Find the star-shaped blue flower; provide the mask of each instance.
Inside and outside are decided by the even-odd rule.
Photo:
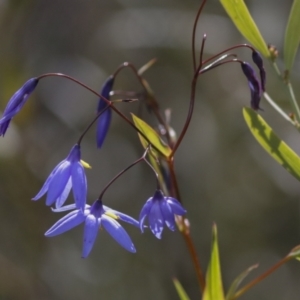
[[[8,103],[5,109],[2,117],[0,120],[0,135],[4,136],[11,120],[21,109],[30,95],[34,90],[36,87],[38,83],[38,79],[36,78],[32,78],[27,81],[11,98]]]
[[[101,115],[98,119],[97,124],[97,147],[100,148],[102,147],[103,143],[108,131],[111,122],[111,118],[112,114],[111,108],[108,108]],[[114,82],[114,76],[109,76],[103,85],[101,91],[101,95],[108,100],[110,99],[110,93],[112,89]],[[107,103],[101,98],[100,98],[98,103],[97,112],[98,113],[102,111],[105,107],[107,107]]]
[[[139,222],[133,218],[127,215],[103,205],[101,200],[96,200],[92,206],[86,205],[84,211],[77,209],[66,215],[50,228],[45,234],[45,236],[50,237],[61,234],[71,229],[84,222],[85,223],[84,230],[82,257],[84,258],[88,256],[95,242],[99,229],[101,226],[123,247],[130,252],[135,253],[136,250],[129,236],[122,226],[118,222],[117,220],[121,220],[137,227],[139,227]],[[53,211],[63,211],[71,208],[75,208],[75,205],[70,205]]]
[[[165,224],[170,230],[174,231],[176,226],[175,221],[175,215],[181,215],[179,216],[185,215],[186,211],[182,206],[179,201],[174,198],[164,196],[161,190],[157,190],[153,197],[149,198],[143,207],[140,214],[139,218],[141,231],[143,232],[144,222],[147,216],[148,218],[149,225],[153,234],[160,240],[163,230]]]
[[[46,205],[50,206],[55,203],[56,207],[57,208],[61,207],[66,200],[72,187],[73,193],[77,209],[84,209],[86,202],[87,186],[87,182],[85,172],[80,160],[81,159],[80,146],[76,144],[71,150],[67,158],[58,164],[54,169],[47,179],[43,186],[39,192],[32,200],[37,200],[41,198],[46,192],[47,194]]]

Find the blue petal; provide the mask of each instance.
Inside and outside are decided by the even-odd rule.
[[[72,179],[73,193],[76,205],[78,209],[84,209],[86,203],[87,187],[87,182],[85,172],[83,167],[79,161],[78,163],[74,163],[72,166]]]
[[[2,135],[4,136],[10,123],[10,120],[7,121],[7,122],[0,124],[0,136]]]
[[[45,236],[50,237],[58,235],[63,233],[71,229],[80,224],[85,220],[86,216],[80,210],[76,210],[71,212],[62,218],[51,227],[45,234]]]
[[[170,206],[166,200],[164,200],[159,202],[160,204],[161,212],[163,216],[165,223],[170,230],[174,231],[175,229],[175,221],[174,214]]]
[[[83,245],[82,256],[83,258],[87,257],[92,249],[93,246],[96,239],[100,224],[100,218],[96,218],[93,214],[89,214],[86,218],[84,230],[84,234]]]
[[[141,232],[143,232],[143,224],[146,217],[148,215],[153,204],[152,198],[149,198],[143,207],[140,213],[139,220]]]
[[[76,209],[76,204],[69,204],[71,205],[62,206],[64,207],[56,208],[57,209],[52,208],[50,209],[54,212],[62,212],[70,210]]]
[[[61,195],[57,198],[56,203],[56,208],[60,208],[65,202],[69,195],[70,191],[72,187],[72,181],[70,177]]]
[[[37,195],[33,198],[31,199],[33,200],[37,200],[39,199],[48,191],[49,185],[53,176],[56,172],[59,167],[65,162],[63,161],[61,162],[56,166],[48,177],[46,181],[41,189]]]
[[[123,221],[128,223],[137,227],[139,227],[139,222],[135,219],[130,216],[120,212],[112,209],[108,207],[103,205],[103,208],[105,212],[110,212],[114,214],[119,217],[119,219]]]
[[[47,197],[46,201],[46,205],[52,205],[62,193],[63,192],[71,174],[71,163],[65,160],[59,167],[53,175],[51,182],[49,184]]]
[[[115,220],[108,216],[104,215],[103,214],[101,218],[102,220],[102,224],[103,226],[110,235],[123,247],[130,252],[134,253],[137,251],[136,250],[129,236],[122,226]]]
[[[110,108],[107,109],[107,110],[103,112],[101,116],[98,118],[97,125],[97,147],[100,148],[102,147],[104,141],[108,131],[111,121],[111,119],[112,113]]]
[[[185,214],[186,214],[186,210],[182,207],[181,203],[176,199],[171,197],[167,197],[167,201],[170,206],[171,206],[173,213],[177,215],[181,215],[181,216]]]
[[[160,205],[160,201],[154,201],[148,216],[150,228],[154,235],[159,239],[161,239],[161,237],[164,225],[164,220],[161,212]]]

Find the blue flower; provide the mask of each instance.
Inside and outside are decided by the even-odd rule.
[[[108,233],[123,247],[130,252],[135,253],[136,250],[129,236],[122,226],[116,220],[121,220],[137,227],[139,227],[139,222],[133,218],[120,212],[113,210],[108,207],[103,205],[101,200],[96,200],[92,206],[86,205],[84,210],[76,209],[65,216],[50,228],[45,234],[45,236],[50,237],[61,234],[71,229],[84,222],[85,222],[84,231],[82,256],[83,258],[87,257],[92,249],[100,227],[103,226]],[[75,208],[75,205],[71,205],[58,209],[53,211],[63,211]]]
[[[101,115],[98,119],[97,124],[97,148],[101,148],[108,131],[110,125],[112,112],[111,108],[107,108]],[[104,97],[108,100],[110,99],[110,93],[112,89],[114,82],[114,76],[110,76],[105,82],[102,87],[101,94]],[[106,107],[107,107],[107,103],[101,98],[100,98],[98,103],[97,112],[98,113]]]
[[[259,81],[254,70],[251,66],[251,65],[245,62],[244,61],[241,65],[243,72],[244,73],[248,80],[248,84],[251,92],[251,105],[252,109],[257,110],[261,109],[259,106],[260,101],[261,97],[261,86]]]
[[[81,155],[80,150],[80,146],[76,144],[71,150],[67,158],[58,164],[54,169],[47,179],[43,186],[39,192],[32,200],[37,200],[41,198],[46,192],[47,194],[46,205],[51,206],[54,202],[57,208],[61,207],[66,200],[70,192],[71,188],[73,188],[73,194],[75,199],[76,207],[79,209],[84,209],[86,201],[87,187],[87,182],[85,172],[83,167],[80,161]]]
[[[38,79],[36,78],[32,78],[25,83],[11,98],[8,103],[5,109],[2,117],[0,120],[0,135],[4,136],[11,120],[21,109],[30,95],[34,90],[36,87],[38,83]]]
[[[165,224],[170,230],[175,231],[175,215],[179,215],[181,216],[185,214],[186,210],[182,206],[179,201],[174,198],[164,196],[161,190],[157,190],[153,197],[149,198],[145,204],[142,209],[139,218],[140,228],[143,233],[143,224],[147,215],[150,228],[153,234],[159,239],[161,238],[162,232]]]

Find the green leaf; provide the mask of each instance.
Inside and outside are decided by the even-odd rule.
[[[147,137],[151,144],[157,148],[160,152],[160,153],[166,157],[170,156],[170,155],[172,151],[170,147],[164,143],[156,131],[144,121],[133,114],[132,115],[132,116],[135,126]],[[145,146],[146,141],[140,136],[141,141],[143,146]]]
[[[239,31],[262,55],[266,57],[270,57],[270,53],[264,40],[260,32],[250,14],[243,0],[220,0],[221,3],[229,16]]]
[[[206,275],[206,284],[202,300],[224,300],[224,294],[222,281],[221,274],[221,269],[220,265],[218,245],[217,234],[217,228],[215,224],[214,224],[213,228],[212,241],[212,248],[210,261]]]
[[[286,28],[284,46],[284,59],[285,65],[287,70],[291,70],[293,65],[297,50],[299,46],[300,40],[300,0],[294,0],[290,13],[288,23]]]
[[[233,282],[230,287],[228,292],[226,296],[226,300],[231,300],[237,290],[237,289],[241,283],[252,270],[258,267],[258,264],[257,264],[250,267],[240,274]]]
[[[295,247],[294,247],[288,255],[290,257],[292,257],[298,260],[299,262],[300,260],[300,245],[299,245]]]
[[[300,181],[300,159],[298,155],[284,142],[276,135],[270,126],[266,123],[264,119],[253,110],[249,108],[243,108],[243,112],[244,118],[250,130],[256,139],[267,152],[281,165],[292,175]]]
[[[190,299],[184,289],[180,283],[177,278],[173,278],[173,282],[175,286],[177,292],[180,299],[181,300],[190,300]]]

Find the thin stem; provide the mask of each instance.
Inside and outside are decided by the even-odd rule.
[[[80,147],[81,142],[83,138],[92,126],[103,113],[112,105],[108,105],[98,113],[97,114],[96,116],[90,123],[83,132],[79,138],[77,143]]]
[[[263,94],[263,95],[266,100],[280,115],[287,121],[298,129],[297,123],[295,122],[281,109],[274,101],[265,91]]]
[[[90,91],[98,97],[105,101],[111,108],[115,113],[116,113],[130,125],[136,131],[150,144],[151,144],[154,149],[164,156],[164,155],[156,146],[152,144],[143,132],[137,128],[131,120],[130,120],[112,104],[112,102],[101,95],[88,86],[74,78],[68,75],[60,73],[47,73],[37,77],[37,79],[41,79],[47,77],[63,77],[72,81],[80,85]]]
[[[272,65],[275,71],[278,76],[287,86],[289,93],[290,102],[296,117],[297,122],[300,123],[300,109],[296,99],[292,85],[289,79],[289,75],[287,71],[284,77],[283,77],[280,71],[276,62],[272,62]]]
[[[105,187],[100,194],[98,198],[98,200],[102,199],[103,196],[106,191],[117,179],[134,166],[142,161],[146,162],[149,167],[151,168],[154,173],[156,177],[157,187],[157,189],[160,189],[160,186],[158,178],[159,177],[157,173],[151,164],[145,158],[151,146],[149,145],[144,152],[142,156],[126,168],[120,172],[112,179],[109,182]]]
[[[178,226],[181,230],[180,231],[183,236],[189,252],[192,259],[193,263],[196,273],[200,289],[200,291],[202,294],[205,288],[205,278],[203,274],[201,266],[193,240],[190,234],[190,230],[188,224],[188,219],[183,217],[178,219],[177,218]],[[172,185],[171,196],[175,197],[177,200],[181,202],[180,194],[176,176],[174,168],[174,162],[173,158],[168,159],[168,163],[171,179]]]
[[[236,292],[232,298],[231,299],[231,300],[235,300],[236,299],[242,295],[251,288],[260,282],[267,277],[281,266],[288,261],[294,257],[291,256],[287,256],[281,260],[264,273],[253,280],[245,286]]]
[[[206,0],[203,0],[199,8],[194,22],[192,34],[192,53],[193,63],[193,67],[194,73],[196,70],[197,65],[196,60],[196,50],[195,48],[196,30],[200,15],[203,9],[206,2]],[[203,45],[203,40],[202,43]]]
[[[287,84],[288,89],[290,97],[290,100],[294,110],[297,121],[300,122],[300,110],[296,99],[292,85],[290,81],[288,81]]]
[[[106,191],[117,179],[134,166],[142,161],[145,157],[149,150],[149,148],[148,146],[142,156],[130,165],[120,172],[113,178],[109,181],[109,182],[104,188],[100,194],[98,198],[99,200],[102,199],[103,196]]]
[[[252,51],[256,51],[251,45],[245,44],[240,44],[233,46],[222,51],[217,54],[216,54],[204,61],[203,60],[203,64],[209,63],[208,62],[213,60],[221,55],[234,49],[241,48],[248,48],[252,50]]]
[[[166,137],[170,146],[172,146],[171,138],[169,132],[169,128],[164,119],[161,115],[159,111],[159,105],[151,91],[149,91],[150,88],[147,82],[140,74],[136,68],[132,63],[128,62],[124,62],[124,63],[120,65],[114,73],[113,75],[116,76],[122,69],[126,68],[130,68],[133,72],[146,92],[150,95],[152,100],[151,105],[151,107],[155,115],[158,120],[158,122],[164,126],[166,130]]]
[[[203,36],[201,47],[199,61],[199,65],[202,66],[203,58],[203,56],[204,48],[207,36],[205,33]]]

